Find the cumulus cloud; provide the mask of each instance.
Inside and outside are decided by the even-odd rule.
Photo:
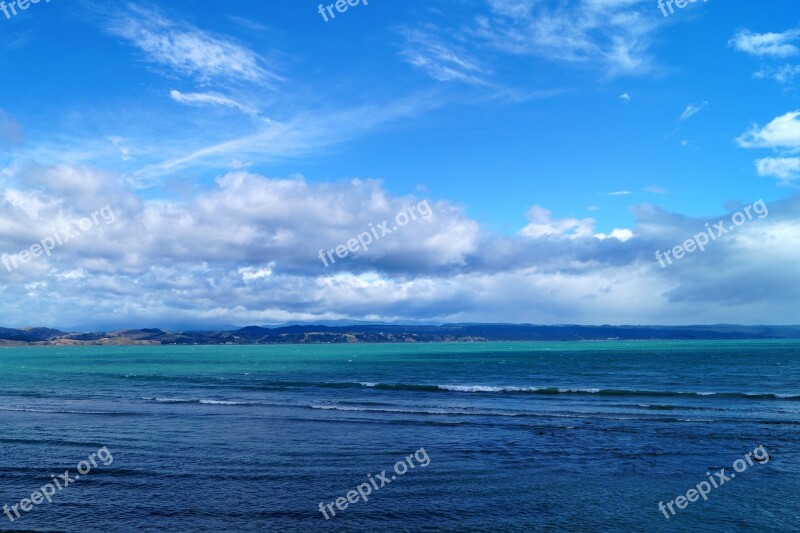
[[[800,158],[795,157],[787,158],[776,158],[768,157],[756,161],[757,172],[760,176],[773,177],[779,178],[785,182],[800,178]]]
[[[787,113],[774,119],[764,127],[755,125],[747,132],[737,139],[740,146],[747,148],[756,148],[760,147],[769,148],[774,148],[795,149],[800,148],[800,114],[800,110],[796,110]]]
[[[595,226],[595,221],[589,218],[583,219],[567,218],[553,220],[551,211],[539,206],[534,206],[525,214],[530,223],[520,230],[520,235],[528,237],[538,237],[554,235],[557,236],[567,235],[575,237],[586,237],[592,234]]]
[[[746,29],[736,33],[730,41],[730,45],[739,51],[756,56],[785,57],[797,55],[800,50],[795,43],[800,37],[800,30],[796,29],[788,30],[782,33],[755,33]]]
[[[136,325],[182,322],[240,324],[332,319],[621,323],[682,323],[688,315],[696,322],[795,322],[800,319],[796,304],[800,291],[792,282],[800,272],[800,197],[769,205],[769,218],[751,221],[670,269],[662,270],[654,258],[655,251],[674,247],[730,213],[704,218],[687,217],[647,205],[635,206],[633,226],[596,233],[594,220],[557,216],[542,206],[532,206],[516,235],[493,234],[468,217],[457,203],[430,199],[431,217],[419,219],[327,268],[319,261],[318,250],[335,247],[420,202],[418,197],[390,195],[380,182],[365,179],[311,184],[301,177],[269,178],[240,170],[220,176],[213,185],[188,199],[140,199],[116,176],[91,169],[67,167],[23,167],[5,170],[12,184],[0,191],[0,251],[13,254],[27,248],[58,227],[109,204],[115,210],[116,223],[97,227],[90,237],[75,240],[11,273],[0,267],[0,311],[10,325],[85,323],[88,319]]]

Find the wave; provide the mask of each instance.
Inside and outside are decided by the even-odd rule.
[[[142,400],[159,403],[178,404],[194,404],[217,405],[242,406],[258,405],[256,402],[249,402],[226,400],[200,399],[169,398],[147,397],[143,397]]]
[[[389,391],[403,391],[416,392],[482,394],[585,395],[628,397],[674,397],[711,399],[716,398],[758,400],[800,400],[800,394],[763,392],[689,391],[644,390],[591,387],[582,388],[570,387],[544,387],[501,385],[386,383],[366,381],[356,382],[328,382],[265,380],[253,379],[239,380],[231,379],[225,386],[221,385],[223,378],[216,377],[209,381],[203,381],[204,388],[213,387],[228,390],[232,388],[247,391],[284,391],[288,389],[305,389],[309,388],[332,389],[342,389],[365,388]],[[158,401],[162,403],[197,403],[201,400],[178,398],[144,398],[150,401]],[[202,380],[180,380],[190,382]]]
[[[415,384],[395,384],[364,382],[359,382],[359,386],[377,389],[438,392],[484,393],[532,394],[545,395],[585,395],[620,396],[677,397],[691,397],[702,398],[706,397],[751,399],[762,400],[800,400],[800,395],[773,393],[715,392],[664,391],[648,390],[585,388],[533,387],[448,384],[427,385]]]

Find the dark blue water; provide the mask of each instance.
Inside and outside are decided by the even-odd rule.
[[[74,476],[78,463],[105,447],[114,459],[108,466],[96,459],[90,472],[13,522],[0,514],[0,530],[49,531],[690,531],[798,531],[800,513],[800,342],[503,343],[418,345],[32,348],[0,350],[0,504],[11,507],[68,469]],[[769,461],[755,462],[701,499],[665,518],[657,505],[674,500],[723,467],[730,477],[733,463],[761,445],[769,454]],[[334,502],[385,470],[396,479],[340,511]],[[416,467],[398,476],[393,467],[410,456]],[[333,502],[336,516],[326,520],[318,506]],[[420,448],[430,463],[422,467]]]

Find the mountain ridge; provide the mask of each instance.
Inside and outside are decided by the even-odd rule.
[[[730,325],[646,326],[625,325],[611,326],[508,324],[469,324],[415,325],[369,324],[351,325],[285,325],[274,327],[248,326],[234,330],[175,332],[159,328],[125,329],[107,332],[70,332],[48,328],[0,328],[0,346],[38,345],[43,346],[128,345],[228,345],[380,343],[540,341],[664,340],[743,340],[800,339],[800,326],[759,325],[755,326]]]

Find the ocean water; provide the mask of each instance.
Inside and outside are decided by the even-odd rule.
[[[89,472],[12,522],[0,514],[1,531],[504,531],[797,531],[800,527],[800,341],[676,342],[607,342],[568,343],[32,348],[0,348],[0,505],[13,506],[67,470],[75,477],[79,463],[104,448]],[[658,509],[723,469],[729,479],[702,498],[666,514]],[[760,446],[769,453],[769,461],[753,463],[737,474],[732,465]],[[332,502],[336,515],[326,519],[318,506]],[[394,469],[398,460],[415,465],[401,476]],[[388,483],[378,482],[366,489],[385,469]],[[353,493],[346,495],[361,485],[367,501]]]

